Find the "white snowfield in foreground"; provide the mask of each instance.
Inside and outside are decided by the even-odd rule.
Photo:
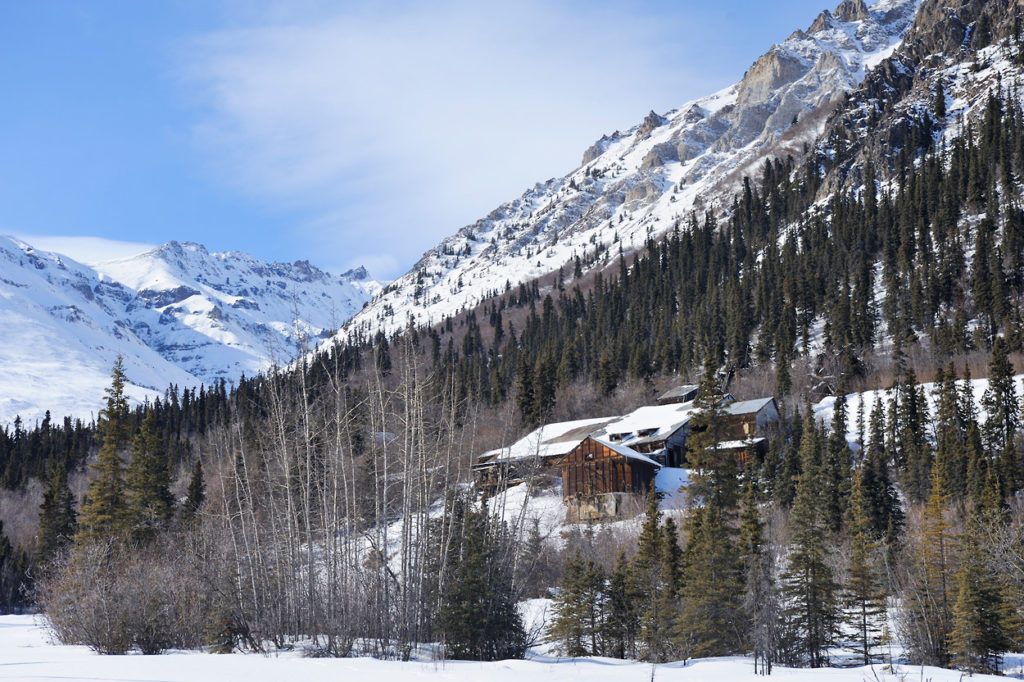
[[[0,680],[100,680],[146,682],[243,680],[249,682],[296,680],[307,682],[346,680],[384,682],[411,680],[521,682],[525,680],[585,680],[589,682],[649,682],[652,678],[652,665],[606,659],[565,659],[536,655],[529,660],[486,663],[454,661],[398,662],[369,659],[311,659],[295,653],[268,656],[249,654],[216,655],[183,651],[159,656],[99,656],[80,646],[51,645],[48,633],[34,616],[0,616]],[[755,676],[750,658],[724,658],[660,665],[653,670],[654,681],[731,681],[765,679],[774,682],[825,680],[832,682],[854,682],[880,680],[931,680],[935,682],[953,682],[961,679],[961,672],[931,668],[901,668],[896,675],[883,673],[882,667],[810,670],[777,668],[769,679]],[[974,680],[1006,679],[975,675]]]

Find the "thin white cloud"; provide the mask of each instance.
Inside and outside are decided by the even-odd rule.
[[[236,188],[273,206],[297,209],[313,216],[296,234],[322,247],[327,265],[336,268],[362,260],[396,264],[393,271],[373,274],[395,276],[441,237],[482,216],[537,181],[569,171],[578,164],[583,150],[604,132],[638,123],[649,108],[664,110],[722,84],[703,65],[691,72],[679,54],[678,27],[596,3],[576,5],[549,2],[485,3],[460,1],[395,5],[391,3],[323,11],[301,19],[279,9],[250,28],[206,34],[189,47],[185,77],[198,93],[204,112],[195,132],[217,175]]]
[[[146,243],[91,237],[61,236],[19,234],[15,237],[37,249],[61,254],[86,265],[93,265],[107,261],[134,256],[153,249],[156,245]]]

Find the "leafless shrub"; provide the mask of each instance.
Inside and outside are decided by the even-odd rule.
[[[156,654],[170,648],[193,648],[201,645],[205,624],[207,598],[197,566],[189,560],[190,553],[169,540],[150,547],[128,547],[118,542],[78,545],[71,556],[54,562],[39,582],[39,602],[58,640],[68,644],[83,644],[102,654],[123,654],[136,646],[143,654]]]
[[[131,635],[124,621],[126,590],[119,588],[120,577],[110,566],[114,549],[111,545],[97,544],[78,548],[74,556],[61,564],[55,561],[51,567],[51,574],[40,580],[38,591],[39,602],[57,639],[64,644],[83,644],[102,654],[122,654],[128,651],[132,643]]]

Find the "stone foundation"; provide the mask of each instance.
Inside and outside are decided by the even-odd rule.
[[[586,523],[611,521],[627,519],[635,516],[643,510],[643,502],[638,495],[630,493],[603,493],[583,496],[577,496],[564,500],[567,507],[566,523]]]

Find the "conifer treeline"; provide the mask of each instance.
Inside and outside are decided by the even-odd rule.
[[[0,430],[0,488],[16,489],[32,478],[45,480],[49,471],[60,462],[69,472],[81,468],[98,450],[101,439],[95,423],[64,417],[60,423],[55,424],[48,410],[43,420],[27,429],[19,417],[12,426]],[[163,398],[128,411],[126,429],[135,434],[148,412],[153,412],[157,431],[165,449],[177,458],[172,463],[190,459],[193,438],[204,435],[210,425],[224,424],[233,409],[245,410],[251,402],[248,398],[252,380],[242,377],[238,388],[229,396],[228,385],[223,381],[212,387],[187,388],[181,391],[175,386],[168,388]]]

